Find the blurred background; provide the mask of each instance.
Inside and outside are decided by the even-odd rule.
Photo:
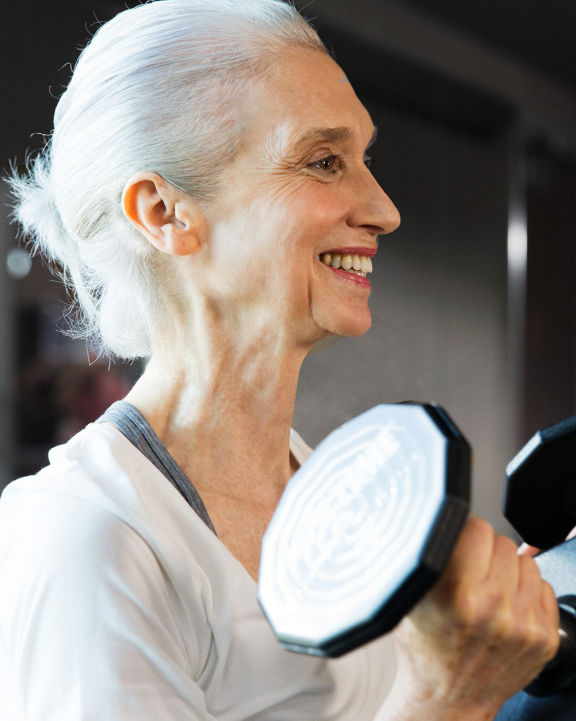
[[[305,366],[293,425],[313,445],[339,424],[379,402],[428,399],[445,406],[474,447],[474,509],[501,530],[509,530],[499,512],[505,465],[537,429],[576,412],[575,300],[576,254],[576,4],[571,0],[486,0],[476,3],[447,0],[308,0],[296,4],[311,18],[370,111],[380,133],[373,153],[375,174],[399,208],[404,222],[397,232],[381,239],[373,280],[373,329],[362,339],[342,340],[311,357]],[[44,466],[48,448],[66,439],[126,392],[141,368],[97,359],[85,345],[61,334],[67,295],[39,258],[29,258],[9,223],[4,191],[0,222],[0,489],[11,479]],[[23,160],[27,150],[40,148],[50,130],[55,105],[80,49],[101,22],[134,3],[117,0],[61,0],[56,4],[21,0],[3,7],[2,50],[3,84],[0,124],[0,168]]]

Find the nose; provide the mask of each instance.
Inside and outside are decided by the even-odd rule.
[[[390,233],[397,229],[401,222],[400,213],[392,201],[366,167],[366,180],[357,189],[355,201],[351,206],[348,221],[349,225],[363,228],[373,235],[377,235]]]

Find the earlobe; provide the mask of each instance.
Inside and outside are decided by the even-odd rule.
[[[148,240],[152,245],[162,252],[172,255],[189,255],[200,249],[204,243],[206,224],[204,215],[199,205],[156,173],[142,172],[131,177],[124,189],[122,196],[122,208],[126,217]]]

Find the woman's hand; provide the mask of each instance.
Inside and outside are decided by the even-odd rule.
[[[536,562],[528,555],[518,555],[514,541],[495,533],[489,524],[478,518],[471,518],[465,526],[444,574],[435,587],[402,622],[395,633],[399,654],[399,673],[389,701],[382,710],[382,719],[420,719],[450,721],[492,720],[504,702],[528,684],[555,653],[558,646],[558,608],[552,587],[542,580]]]

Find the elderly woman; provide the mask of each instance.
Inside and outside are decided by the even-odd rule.
[[[123,358],[147,358],[146,371],[125,399],[50,455],[50,464],[36,476],[11,483],[0,504],[0,719],[36,721],[207,721],[211,720],[476,721],[492,719],[503,702],[530,680],[557,649],[557,612],[551,588],[542,582],[534,562],[476,518],[467,523],[443,580],[398,628],[395,647],[385,638],[338,660],[303,657],[280,648],[255,600],[261,538],[290,476],[311,452],[290,426],[301,364],[313,345],[327,336],[356,336],[368,331],[371,260],[381,236],[399,225],[399,213],[367,168],[366,152],[375,134],[371,118],[311,27],[286,3],[276,0],[158,0],[124,12],[101,28],[83,53],[56,110],[54,132],[44,152],[32,162],[28,177],[13,177],[17,216],[38,247],[61,267],[81,306],[87,333],[99,335],[104,351]]]

